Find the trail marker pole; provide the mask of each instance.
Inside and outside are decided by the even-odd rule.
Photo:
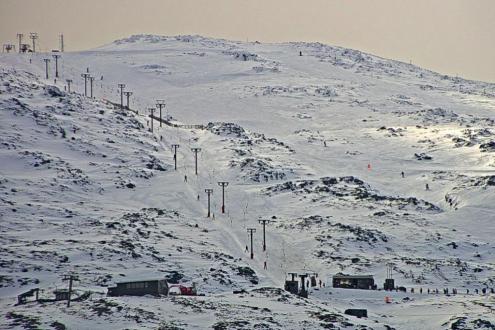
[[[127,91],[126,92],[122,92],[125,94],[127,103],[126,105],[126,109],[129,110],[130,110],[129,102],[129,98],[133,93],[134,92]]]
[[[81,74],[81,77],[83,77],[85,82],[84,93],[85,96],[87,96],[87,80],[90,75],[88,74],[90,73],[85,73]]]
[[[191,148],[191,151],[195,153],[195,173],[197,177],[198,173],[198,159],[197,161],[198,152],[202,151],[201,150],[201,148]]]
[[[70,274],[68,275],[64,275],[63,281],[64,281],[68,280],[69,282],[68,298],[67,303],[67,307],[70,307],[71,295],[72,291],[72,287],[73,281],[77,281],[79,280],[78,276],[77,276]]]
[[[121,110],[123,110],[123,89],[124,89],[126,85],[124,84],[118,84],[118,88],[120,88],[121,100]]]
[[[222,187],[222,213],[225,213],[225,187],[227,187],[229,183],[229,182],[224,181],[222,182],[218,182],[218,185]]]
[[[254,259],[253,242],[253,233],[257,231],[256,230],[255,228],[247,228],[247,231],[250,235],[251,248],[250,253],[250,258],[253,259]]]
[[[57,54],[53,54],[55,55],[52,55],[55,60],[55,77],[58,78],[59,78],[58,65],[58,58],[62,57],[61,56]]]
[[[174,150],[174,169],[177,170],[177,149],[179,148],[179,144],[172,144],[171,146]]]
[[[261,224],[262,224],[263,228],[263,251],[266,251],[266,240],[265,227],[267,223],[272,222],[269,220],[265,219],[261,219],[257,221]]]
[[[157,104],[156,105],[159,109],[160,123],[160,127],[162,127],[162,107],[166,106],[165,105],[165,101],[163,100],[157,100]]]
[[[42,60],[45,62],[46,79],[49,79],[48,70],[48,64],[50,61],[50,59],[46,58]]]
[[[208,211],[207,216],[209,219],[210,215],[210,196],[213,192],[213,189],[205,189],[205,193],[207,193],[208,199]]]

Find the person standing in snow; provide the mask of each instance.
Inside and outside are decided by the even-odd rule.
[[[248,246],[246,244],[245,251],[246,253],[249,252]]]
[[[197,198],[198,202],[200,199],[200,195],[198,193]]]
[[[405,174],[402,170],[401,175],[403,179],[405,176]]]
[[[325,140],[324,143],[324,147],[327,147],[327,144]]]
[[[184,182],[188,183],[187,182],[187,175],[184,175]]]
[[[427,182],[425,186],[426,190],[429,190],[429,185]]]
[[[264,270],[267,270],[267,262],[265,259],[264,264]]]

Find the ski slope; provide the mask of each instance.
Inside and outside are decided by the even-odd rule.
[[[1,54],[0,110],[1,144],[0,152],[1,236],[0,305],[5,312],[0,325],[6,328],[21,328],[30,322],[42,328],[55,327],[53,321],[75,329],[168,328],[274,328],[309,329],[325,327],[372,329],[475,329],[494,324],[494,295],[473,294],[475,289],[494,288],[495,263],[493,238],[495,169],[495,85],[445,76],[411,65],[347,49],[315,43],[289,43],[277,44],[245,43],[194,36],[167,37],[138,34],[89,51],[61,54],[59,79],[54,83],[52,62],[49,80],[44,79],[46,54]],[[106,287],[118,281],[165,277],[171,282],[195,283],[204,297],[185,298],[105,297]],[[49,298],[53,289],[67,286],[60,278],[69,271],[80,275],[75,289],[94,291],[92,298],[66,308],[63,302],[15,306],[15,295],[39,286]],[[374,275],[377,286],[382,287],[388,263],[393,265],[395,283],[408,288],[408,293],[331,289],[331,276],[337,272]],[[327,287],[313,289],[305,300],[280,291],[288,271],[316,271]],[[156,122],[151,134],[147,108],[154,107],[157,99],[167,100],[163,116],[183,124],[202,124],[206,129],[173,128]],[[120,102],[119,82],[132,92],[129,106],[139,114],[116,108],[106,101]],[[419,288],[457,288],[460,294],[454,296],[418,294]],[[80,75],[88,70],[94,77],[94,100],[84,96],[84,81]],[[368,308],[369,318],[361,319],[342,315],[346,308]],[[253,261],[244,250],[249,243],[247,228],[256,228]],[[262,251],[262,229],[257,220],[272,219],[267,226],[267,252]],[[213,188],[211,208],[215,218],[207,218],[206,188]],[[220,181],[226,181],[226,213],[222,215]],[[198,177],[194,173],[194,147],[200,147]],[[72,93],[64,93],[65,79],[73,79]],[[179,144],[176,172],[171,145]],[[247,289],[247,294],[235,295],[231,290]],[[387,295],[392,297],[393,304],[384,304]]]

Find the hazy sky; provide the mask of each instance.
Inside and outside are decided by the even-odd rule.
[[[495,82],[495,0],[274,0],[0,0],[0,43],[16,42],[16,33],[39,32],[41,50],[58,48],[58,34],[64,33],[66,50],[89,49],[132,34],[149,33],[166,35],[193,34],[239,40],[256,40],[269,42],[288,41],[315,41],[357,49],[385,57],[414,63],[444,73],[475,79]]]

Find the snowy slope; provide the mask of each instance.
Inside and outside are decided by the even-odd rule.
[[[0,303],[7,316],[1,322],[6,328],[27,321],[18,315],[37,317],[42,328],[58,321],[72,328],[151,328],[173,326],[181,328],[315,328],[328,326],[411,329],[482,328],[484,320],[495,324],[493,295],[474,295],[473,289],[494,288],[495,265],[493,236],[495,172],[495,85],[445,76],[407,64],[388,60],[352,50],[318,44],[297,43],[275,44],[243,43],[192,36],[166,37],[143,35],[123,39],[91,51],[63,54],[60,64],[61,80],[44,80],[44,54],[2,54],[1,87],[0,211],[2,236]],[[373,274],[380,288],[385,277],[387,264],[392,264],[397,285],[414,288],[416,293],[392,293],[325,289],[314,290],[307,301],[270,288],[281,288],[287,271],[315,271],[330,287],[332,273]],[[121,280],[166,277],[170,282],[195,283],[205,298],[104,298],[105,287]],[[93,298],[65,308],[61,302],[13,307],[16,295],[38,286],[50,297],[52,288],[65,286],[60,277],[70,271],[79,274],[78,290],[94,290]],[[154,125],[154,133],[150,132],[146,109],[155,105],[156,98],[167,100],[164,114],[183,124],[204,124],[206,129],[185,129]],[[104,100],[119,102],[118,82],[133,92],[130,106],[140,114],[120,110]],[[79,75],[87,70],[95,76],[95,100],[82,96],[84,82]],[[418,294],[419,288],[447,288],[457,288],[462,294],[455,296]],[[368,308],[368,321],[341,315],[345,308]],[[254,261],[243,251],[249,242],[246,229],[256,227]],[[260,218],[274,220],[267,227],[267,253],[262,252]],[[212,209],[216,220],[206,219],[206,188],[213,188]],[[226,181],[227,214],[221,215],[221,191],[216,182]],[[200,147],[198,176],[194,176],[194,157],[189,148]],[[174,171],[171,145],[178,142],[178,171]],[[75,94],[63,92],[65,79],[73,79]],[[232,295],[232,289],[256,289],[244,295]],[[385,295],[392,295],[394,304],[384,304]]]

